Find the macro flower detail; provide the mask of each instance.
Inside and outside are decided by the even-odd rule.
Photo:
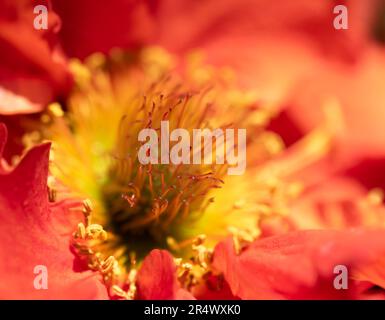
[[[172,56],[158,48],[148,48],[135,57],[119,51],[106,58],[100,55],[91,56],[84,65],[73,61],[72,67],[76,75],[77,87],[69,98],[67,114],[63,114],[60,105],[53,103],[41,117],[43,138],[52,140],[50,189],[54,199],[87,198],[84,204],[84,222],[79,222],[78,229],[74,234],[73,245],[78,256],[92,269],[101,273],[111,296],[135,298],[137,288],[136,283],[137,268],[152,249],[162,248],[171,251],[176,259],[176,273],[181,286],[188,290],[203,282],[206,275],[212,272],[210,268],[213,245],[230,232],[239,233],[251,241],[259,235],[258,223],[261,217],[284,214],[285,200],[289,201],[291,189],[276,177],[256,177],[255,185],[261,188],[259,197],[248,195],[249,184],[244,180],[244,189],[236,193],[226,189],[226,184],[243,179],[226,176],[226,164],[141,164],[138,159],[140,144],[137,137],[140,130],[144,128],[159,130],[161,121],[169,120],[170,130],[181,127],[191,132],[195,128],[203,128],[243,126],[254,133],[257,144],[251,140],[247,142],[250,146],[255,145],[253,159],[262,163],[281,151],[280,138],[264,129],[270,116],[268,110],[258,106],[250,93],[243,93],[235,88],[227,70],[215,70],[201,64],[194,54],[186,64],[184,72],[177,74],[173,70],[176,62]],[[197,149],[192,147],[191,153],[203,155],[204,144]],[[274,188],[280,188],[280,193],[269,199],[269,193],[275,193]],[[228,200],[215,206],[216,197]],[[232,112],[233,107],[243,111],[237,114]],[[79,175],[77,179],[71,178],[75,172]],[[218,217],[222,215],[222,222],[218,223]],[[218,139],[215,148],[219,149]]]
[[[159,1],[117,0],[107,6],[96,1],[46,0],[5,0],[0,3],[0,256],[0,299],[215,300],[272,299],[385,299],[385,222],[382,125],[384,51],[382,26],[385,9],[380,1],[347,0],[342,2],[350,21],[344,30],[335,29],[335,1],[329,0],[304,1],[230,0],[205,2],[170,0]],[[47,28],[34,28],[36,4],[47,9]]]

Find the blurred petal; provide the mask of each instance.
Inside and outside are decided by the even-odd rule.
[[[333,270],[336,265],[346,265],[350,272],[362,266],[367,266],[385,252],[385,231],[373,231],[357,230],[343,232],[333,231],[308,231],[294,232],[281,236],[271,237],[255,242],[238,255],[235,253],[232,239],[227,239],[216,247],[214,257],[214,266],[223,273],[232,290],[233,294],[245,299],[328,299],[357,298],[359,292],[357,284],[353,281],[349,281],[349,290],[336,290],[333,286],[334,275]]]
[[[357,157],[377,157],[385,155],[385,148],[383,142],[383,120],[385,116],[383,105],[385,101],[385,84],[382,77],[385,72],[385,49],[373,47],[365,51],[361,60],[355,66],[349,66],[338,63],[331,63],[307,78],[292,94],[292,107],[289,112],[291,117],[303,131],[307,131],[316,125],[322,112],[320,108],[327,99],[332,98],[338,101],[343,114],[346,127],[339,148],[344,151],[346,158]]]
[[[51,9],[48,13],[48,30],[34,30],[34,20],[37,15],[33,13],[34,5],[46,5],[50,10],[50,2],[46,0],[42,1],[28,0],[17,1],[5,0],[0,3],[0,57],[1,61],[0,68],[0,114],[30,113],[42,110],[46,104],[67,91],[72,81],[67,70],[65,58],[60,51],[55,34],[60,27],[60,19]]]
[[[297,229],[345,229],[355,227],[370,227],[385,228],[385,208],[382,202],[383,200],[381,191],[376,189],[369,191],[355,180],[345,176],[329,177],[330,178],[308,187],[298,198],[293,205],[289,217]]]
[[[176,274],[176,267],[172,256],[168,251],[156,249],[150,252],[150,254],[145,258],[137,276],[138,298],[146,300],[166,300],[177,299],[181,300],[194,299],[194,297],[188,292],[180,288]]]
[[[213,0],[202,3],[191,1],[166,0],[157,2],[155,13],[157,31],[154,41],[173,51],[184,52],[197,48],[207,50],[209,63],[231,66],[238,72],[241,83],[248,87],[257,88],[265,101],[282,102],[293,85],[309,74],[314,74],[314,69],[323,68],[319,65],[326,59],[333,59],[349,63],[355,62],[360,56],[362,51],[371,40],[370,30],[379,0],[364,1],[359,0],[343,1],[337,4],[345,4],[349,11],[349,30],[334,30],[333,21],[336,15],[332,12],[337,3],[331,0],[327,1],[322,0],[308,1],[304,0],[294,1],[243,0],[239,1],[225,0],[219,3]]]
[[[55,10],[64,22],[60,33],[60,37],[67,54],[72,57],[84,58],[89,55],[95,52],[99,52],[108,53],[112,48],[117,47],[126,49],[142,45],[152,31],[152,22],[149,17],[149,8],[146,0],[117,0],[107,4],[102,1],[86,0],[79,1],[57,0],[53,0],[53,5]]]

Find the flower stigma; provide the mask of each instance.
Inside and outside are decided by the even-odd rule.
[[[134,299],[136,292],[135,277],[140,263],[152,249],[168,249],[174,256],[181,285],[190,290],[205,279],[212,272],[210,264],[214,245],[226,236],[232,236],[237,253],[260,235],[260,223],[271,217],[283,217],[287,214],[287,203],[300,192],[300,185],[284,182],[276,173],[276,167],[271,171],[264,164],[281,153],[284,147],[280,137],[266,128],[275,111],[259,103],[256,93],[238,90],[231,70],[204,65],[200,53],[194,52],[182,62],[160,48],[150,47],[135,54],[115,50],[108,56],[94,54],[83,62],[73,60],[71,67],[76,80],[76,85],[68,100],[62,105],[54,102],[40,118],[44,125],[42,136],[52,142],[49,188],[49,201],[58,201],[69,198],[86,199],[79,208],[84,216],[73,236],[73,246],[77,254],[93,270],[99,271],[111,295],[125,299]],[[247,129],[248,166],[245,174],[240,176],[227,176],[227,163],[193,164],[143,164],[137,159],[141,144],[138,140],[138,134],[143,129],[160,130],[161,121],[168,121],[171,130],[182,128],[192,133],[194,129]],[[219,145],[213,145],[214,152]]]

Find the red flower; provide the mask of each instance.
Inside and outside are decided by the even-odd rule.
[[[383,161],[381,102],[385,101],[381,72],[385,65],[384,52],[373,39],[371,29],[378,6],[377,1],[343,1],[349,8],[349,30],[336,31],[332,25],[334,1],[306,1],[230,0],[206,2],[169,0],[158,2],[119,0],[108,6],[94,1],[38,1],[2,1],[0,5],[0,58],[4,63],[0,68],[0,114],[39,113],[50,102],[66,97],[65,111],[56,105],[40,116],[45,120],[37,125],[34,118],[27,118],[41,135],[54,140],[57,169],[60,198],[72,199],[73,193],[90,196],[97,205],[93,218],[101,224],[90,223],[92,207],[86,201],[85,216],[80,215],[77,200],[49,201],[47,185],[49,144],[41,144],[30,149],[16,166],[10,168],[2,157],[7,133],[4,125],[0,125],[0,244],[0,258],[7,263],[0,265],[0,298],[89,299],[119,298],[156,299],[351,299],[384,298],[385,278],[384,269],[385,237],[381,191],[371,189],[385,185],[375,169],[367,169],[368,157],[376,157],[380,168]],[[217,245],[213,252],[204,245],[205,238],[190,231],[190,224],[177,231],[194,236],[179,242],[154,230],[162,230],[172,223],[156,224],[163,219],[172,221],[180,213],[188,217],[201,203],[190,200],[207,194],[204,188],[188,193],[186,186],[207,178],[218,189],[223,181],[206,174],[191,174],[179,194],[169,196],[176,190],[175,171],[168,171],[172,186],[166,190],[165,175],[156,180],[153,168],[132,165],[129,155],[135,148],[127,149],[126,141],[144,119],[135,119],[145,109],[151,127],[159,109],[165,118],[175,111],[169,106],[162,111],[164,96],[176,105],[175,97],[185,97],[179,86],[169,87],[160,76],[169,63],[168,56],[159,51],[140,51],[144,46],[157,44],[181,56],[196,48],[206,52],[208,62],[216,66],[230,66],[237,73],[240,86],[258,90],[259,98],[251,103],[232,97],[233,108],[254,119],[260,131],[250,139],[258,145],[252,152],[252,168],[243,179],[225,181],[231,190],[220,195],[215,214],[196,229],[208,231]],[[67,58],[76,57],[82,59],[95,52],[106,54],[115,47],[125,50],[132,49],[139,69],[120,74],[121,62],[128,58],[120,51],[115,53],[110,66],[100,55],[87,60],[88,66],[76,64],[78,87],[68,96],[73,74],[68,71]],[[281,141],[257,122],[279,110],[283,111],[270,126],[290,148],[276,157],[273,166],[264,162],[277,154]],[[50,11],[48,30],[33,30],[33,6],[46,3]],[[333,286],[335,265],[349,267],[349,290],[336,290]],[[39,290],[33,287],[34,269],[38,265],[46,266],[49,274],[48,290]],[[336,100],[340,103],[331,111],[331,121],[320,125],[323,105]],[[142,96],[149,81],[155,81],[147,96],[154,99],[152,109],[147,109],[148,100],[139,105],[136,96]],[[190,78],[210,79],[212,70],[194,67]],[[233,238],[222,239],[229,221],[253,230],[232,228]],[[186,243],[192,247],[192,260],[173,259],[182,252]],[[102,159],[112,152],[117,165],[109,167]],[[236,117],[218,108],[219,117],[234,121]],[[139,253],[149,253],[137,262],[128,243]],[[51,130],[45,127],[64,115],[65,119]],[[222,100],[231,91],[227,89],[215,93]],[[130,266],[130,272],[121,272],[121,261]],[[15,140],[20,134],[18,128],[11,128]],[[131,175],[136,177],[124,185],[120,182]],[[198,100],[193,106],[199,115],[201,104]],[[289,189],[299,182],[303,191]],[[5,122],[20,125],[18,117]],[[106,225],[113,240],[107,243]],[[10,159],[15,153],[13,148],[5,158]],[[261,114],[260,105],[270,106]],[[241,121],[254,129],[246,118]],[[158,245],[171,251],[154,249]],[[195,120],[192,114],[185,121]],[[157,101],[158,90],[163,93]],[[137,237],[142,232],[147,238]]]

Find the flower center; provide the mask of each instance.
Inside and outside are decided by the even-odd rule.
[[[77,77],[77,88],[72,94],[67,104],[68,111],[64,118],[57,104],[50,107],[51,113],[61,115],[48,124],[46,136],[53,141],[53,175],[72,192],[91,199],[94,207],[92,220],[114,234],[118,242],[115,246],[121,246],[141,257],[154,247],[168,247],[168,242],[186,240],[180,232],[179,225],[192,223],[201,216],[212,201],[211,192],[222,187],[226,164],[141,164],[138,158],[138,152],[143,143],[138,140],[139,131],[146,128],[160,131],[162,121],[168,121],[170,131],[182,128],[191,134],[194,129],[230,128],[233,124],[217,102],[221,84],[216,83],[207,69],[196,70],[195,75],[180,76],[172,72],[172,61],[169,55],[157,49],[149,49],[136,56],[115,53],[107,60],[99,55],[91,56],[85,64],[74,63],[73,68]],[[199,150],[191,149],[192,154],[199,152],[203,155],[205,146],[204,137]],[[72,179],[74,172],[78,179]],[[213,152],[216,146],[214,141]],[[170,147],[176,142],[171,142]]]
[[[202,214],[211,201],[208,196],[212,189],[221,187],[222,182],[220,178],[223,165],[213,165],[209,167],[205,165],[141,164],[137,155],[141,145],[137,138],[141,128],[153,128],[158,131],[161,120],[168,119],[173,127],[185,120],[187,110],[191,108],[191,104],[196,99],[185,93],[175,92],[157,95],[152,92],[148,92],[152,99],[148,102],[147,95],[143,98],[143,102],[132,117],[123,117],[119,124],[117,144],[111,155],[111,163],[108,169],[108,177],[102,186],[101,190],[104,209],[108,216],[107,226],[118,236],[118,241],[128,252],[135,252],[139,260],[153,248],[169,248],[168,242],[174,240],[180,241],[184,240],[182,234],[178,233],[180,225],[190,223]],[[195,126],[202,125],[198,119],[193,120],[191,113],[189,123],[185,123],[185,128],[191,129]]]
[[[276,151],[280,140],[263,129],[270,116],[267,111],[256,107],[253,96],[233,89],[228,71],[220,71],[198,65],[195,58],[181,71],[176,72],[174,62],[168,54],[155,48],[142,51],[139,55],[131,55],[115,52],[107,59],[99,54],[91,57],[83,64],[74,61],[73,68],[78,84],[66,104],[66,112],[57,104],[52,105],[42,119],[46,124],[43,135],[52,141],[52,181],[59,198],[78,197],[91,199],[84,206],[86,222],[80,224],[75,236],[75,245],[80,255],[85,256],[90,267],[101,271],[112,284],[111,272],[118,274],[118,266],[129,272],[153,248],[166,248],[177,253],[180,258],[199,248],[200,265],[205,265],[202,233],[216,237],[227,233],[227,227],[240,225],[252,228],[249,238],[255,237],[258,216],[250,211],[266,213],[270,204],[254,204],[245,215],[234,218],[233,211],[242,210],[248,205],[247,193],[251,190],[246,186],[245,179],[238,181],[237,190],[231,189],[228,194],[219,196],[221,207],[207,214],[219,189],[225,186],[227,165],[215,163],[205,164],[144,164],[139,161],[138,153],[143,143],[138,140],[139,132],[144,129],[160,130],[162,121],[168,121],[171,130],[182,128],[192,135],[193,129],[210,129],[247,128],[249,134],[259,145],[251,158],[261,161]],[[260,194],[261,202],[266,198],[271,199],[271,195],[263,190]],[[204,151],[204,142],[199,149],[191,148],[191,154]],[[259,197],[257,189],[252,196],[253,201]],[[276,192],[278,186],[274,185],[271,192]],[[212,149],[214,154],[218,145],[214,144]]]

